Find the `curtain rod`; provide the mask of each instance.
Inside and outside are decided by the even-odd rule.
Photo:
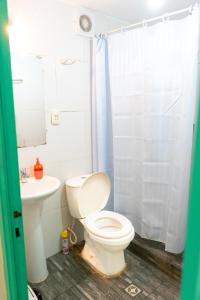
[[[191,13],[192,13],[193,9],[195,5],[191,5],[191,6],[181,10],[173,11],[175,12],[165,14],[161,16],[156,17],[149,19],[145,19],[141,22],[136,23],[126,26],[121,26],[121,27],[108,32],[107,33],[106,35],[111,35],[116,33],[123,32],[130,30],[135,27],[139,26],[144,25],[147,23],[148,23],[164,19],[168,19],[169,17],[177,15],[188,12]]]

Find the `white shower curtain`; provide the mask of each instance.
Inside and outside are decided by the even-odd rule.
[[[112,110],[113,134],[114,188],[114,210],[127,216],[132,222],[137,233],[143,237],[165,243],[167,252],[180,253],[184,247],[185,226],[186,222],[191,159],[194,114],[197,88],[197,74],[199,10],[195,9],[193,14],[179,20],[167,20],[151,26],[147,25],[140,28],[110,36],[108,40]]]

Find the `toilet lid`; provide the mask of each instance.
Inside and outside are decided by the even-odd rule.
[[[84,218],[92,213],[100,211],[105,207],[108,201],[110,193],[111,188],[111,184],[108,175],[102,172],[98,172],[96,173],[84,175],[70,179],[66,183],[67,186],[74,189],[79,191],[77,191],[78,207],[78,213],[80,218]]]
[[[95,235],[103,238],[114,239],[121,238],[129,234],[133,229],[132,223],[125,217],[120,214],[114,212],[108,211],[103,211],[95,213],[94,213],[90,215],[85,218],[85,226],[88,232],[90,232]]]

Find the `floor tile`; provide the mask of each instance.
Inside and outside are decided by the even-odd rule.
[[[72,252],[65,257],[61,252],[55,255],[47,260],[47,265],[49,272],[48,278],[43,283],[31,285],[32,287],[40,290],[43,296],[44,300],[102,300],[154,300],[178,300],[179,288],[179,283],[174,279],[170,277],[157,268],[128,250],[125,253],[127,265],[126,271],[117,278],[107,279],[102,277],[89,267],[76,252]]]

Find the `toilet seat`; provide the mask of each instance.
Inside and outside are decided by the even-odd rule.
[[[89,215],[85,218],[85,220],[84,224],[88,232],[95,236],[97,236],[106,239],[118,239],[124,237],[128,235],[133,231],[133,227],[130,221],[125,217],[117,213],[110,211],[101,211],[99,212],[93,213]]]
[[[127,235],[123,237],[119,238],[109,238],[111,239],[101,237],[93,234],[90,231],[89,235],[90,239],[102,245],[110,247],[122,247],[120,246],[128,243],[128,245],[133,238],[134,238],[135,234],[134,228],[132,228],[131,232]]]

